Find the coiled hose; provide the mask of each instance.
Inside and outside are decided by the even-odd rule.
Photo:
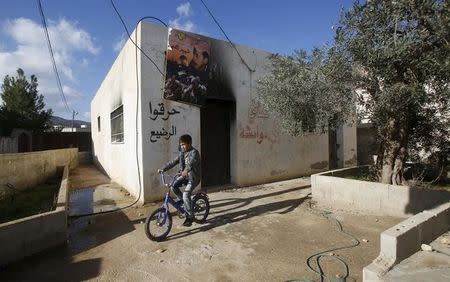
[[[333,252],[344,249],[352,248],[357,246],[361,243],[356,237],[349,233],[343,230],[342,224],[337,219],[332,216],[332,212],[328,211],[318,211],[313,208],[310,200],[309,205],[311,212],[324,217],[330,221],[335,223],[338,231],[342,233],[348,237],[352,239],[352,244],[340,247],[333,248],[314,254],[307,258],[306,263],[308,269],[316,274],[320,277],[320,282],[322,282],[326,279],[333,282],[345,282],[349,274],[349,268],[346,262],[340,257],[334,256]],[[344,266],[345,270],[345,274],[341,277],[337,277],[326,275],[323,271],[319,260],[323,257],[330,257],[337,260]],[[292,282],[296,281],[305,282],[316,282],[312,280],[305,279],[299,278],[301,279],[294,279],[285,281],[288,282]],[[316,268],[312,264],[313,258],[316,263]]]

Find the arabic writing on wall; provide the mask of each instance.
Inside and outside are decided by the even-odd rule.
[[[249,122],[253,122],[255,119],[260,118],[265,119],[269,118],[269,113],[265,110],[261,104],[254,99],[253,98],[250,102],[250,104],[248,110],[248,114]]]
[[[163,120],[167,120],[170,116],[175,114],[179,114],[180,112],[175,109],[170,110],[166,112],[165,109],[164,103],[158,103],[159,109],[159,111],[156,107],[153,111],[152,109],[152,105],[150,101],[149,104],[150,116],[149,118],[154,121],[159,117],[157,116],[162,116],[161,119]]]
[[[248,124],[244,126],[240,126],[240,131],[239,135],[241,138],[248,139],[256,139],[257,144],[262,144],[263,140],[267,140],[272,145],[277,142],[278,142],[278,132],[275,132],[275,130],[271,130],[274,132],[271,132],[264,130],[258,126],[255,127]]]
[[[158,107],[154,109],[152,108],[152,104],[153,103],[149,102],[149,109],[150,113],[149,118],[153,121],[155,121],[158,117],[162,117],[160,118],[165,121],[169,119],[169,117],[173,115],[180,114],[180,112],[175,109],[174,108],[170,110],[166,110],[164,103],[157,103]],[[171,124],[171,129],[170,131],[166,130],[163,126],[160,131],[152,130],[150,133],[150,143],[154,143],[161,139],[165,140],[169,140],[171,137],[176,135],[176,126],[172,125]]]
[[[176,134],[176,127],[172,125],[171,128],[172,128],[171,132],[167,132],[165,128],[162,128],[161,131],[151,131],[150,140],[153,143],[162,138],[162,136],[165,140],[169,140],[171,136],[177,135]]]
[[[239,131],[240,129],[239,137],[245,139],[251,139],[256,140],[256,144],[262,144],[265,139],[270,145],[270,149],[272,149],[274,144],[279,142],[279,131],[276,123],[272,120],[272,129],[268,129],[269,124],[271,123],[269,112],[258,102],[254,99],[251,99],[249,104],[248,111],[248,118],[247,123],[243,125],[239,124]]]

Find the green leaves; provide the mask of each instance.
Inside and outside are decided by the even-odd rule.
[[[0,120],[2,125],[0,128],[0,135],[9,135],[13,128],[20,128],[30,130],[42,130],[47,128],[51,125],[49,123],[52,113],[52,109],[45,110],[44,96],[39,94],[37,88],[38,84],[37,79],[33,74],[30,78],[30,81],[28,81],[23,70],[19,68],[16,77],[11,77],[7,75],[4,79],[0,95],[4,103],[0,107]]]
[[[382,146],[381,157],[384,165],[393,164],[396,159],[404,163],[405,157],[401,150],[407,149],[410,156],[419,151],[437,152],[446,157],[450,151],[450,1],[434,0],[398,0],[394,1],[373,0],[360,2],[356,1],[351,9],[343,13],[337,25],[334,44],[329,49],[315,49],[309,54],[304,51],[296,51],[292,56],[286,57],[276,55],[271,58],[272,64],[271,73],[259,82],[259,100],[265,107],[269,111],[280,120],[283,129],[293,135],[302,135],[308,132],[325,132],[328,127],[352,120],[355,116],[355,106],[358,102],[358,115],[369,119],[377,128],[379,142]]]
[[[291,57],[284,57],[277,55],[271,56],[272,66],[272,73],[261,80],[258,85],[259,95],[258,100],[280,120],[283,129],[293,135],[297,136],[312,132],[322,133],[326,131],[331,123],[333,127],[336,123],[350,120],[354,110],[354,92],[349,82],[351,70],[349,63],[334,49],[325,50],[314,49],[310,55],[303,51],[296,51]]]

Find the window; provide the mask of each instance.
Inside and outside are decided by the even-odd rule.
[[[111,142],[114,143],[122,143],[124,142],[124,138],[123,115],[123,105],[119,107],[111,113]]]
[[[100,116],[97,117],[98,132],[102,131],[101,130],[101,123]]]

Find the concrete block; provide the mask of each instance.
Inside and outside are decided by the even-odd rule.
[[[370,214],[385,215],[401,217],[407,217],[411,215],[416,214],[426,209],[431,209],[442,204],[450,201],[450,192],[444,191],[428,191],[421,189],[417,189],[405,186],[389,185],[375,182],[363,181],[338,177],[353,173],[360,168],[358,168],[341,169],[317,174],[311,176],[313,180],[311,183],[312,195],[315,200],[322,204],[331,204],[337,208],[351,210],[355,210]]]
[[[382,276],[386,274],[393,266],[418,251],[423,243],[427,244],[434,240],[449,229],[450,222],[449,218],[450,210],[450,203],[446,203],[433,209],[422,212],[384,231],[380,236],[380,255],[371,264],[363,269],[363,281],[383,281]]]
[[[56,210],[20,219],[2,224],[0,224],[0,265],[5,265],[50,248],[67,243],[67,215],[68,193],[68,185],[69,169],[67,164],[64,169],[63,177],[59,191]]]

